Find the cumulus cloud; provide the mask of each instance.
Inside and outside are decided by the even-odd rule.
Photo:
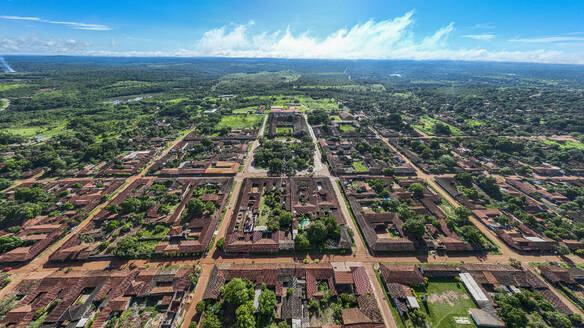
[[[469,35],[462,35],[462,37],[467,38],[469,38],[477,40],[490,40],[496,37],[495,36],[494,34],[471,34]]]
[[[389,58],[393,54],[407,49],[413,51],[436,48],[444,42],[455,27],[453,23],[441,28],[433,34],[416,43],[412,37],[413,12],[409,12],[404,15],[390,20],[377,21],[370,20],[362,24],[358,24],[348,29],[344,28],[331,33],[325,37],[320,39],[312,35],[308,31],[298,34],[293,34],[289,27],[284,31],[265,32],[254,34],[250,31],[253,23],[232,26],[225,26],[207,31],[197,43],[195,52],[205,56],[246,57],[310,58],[331,58],[356,59],[365,58],[376,59]]]
[[[192,51],[181,50],[180,55],[229,57],[309,58],[336,59],[393,59],[503,61],[584,64],[584,55],[576,53],[572,54],[548,49],[521,51],[504,50],[494,51],[480,48],[469,49],[465,48],[451,49],[446,41],[455,29],[454,22],[440,28],[430,35],[413,37],[414,12],[411,11],[397,18],[379,21],[372,20],[347,28],[340,29],[320,38],[307,31],[294,34],[289,28],[284,31],[253,33],[253,22],[240,25],[229,25],[207,31],[197,43]],[[462,37],[480,40],[492,40],[495,34],[469,34]],[[491,24],[482,24],[481,28],[490,28]]]
[[[575,42],[584,40],[581,36],[576,34],[559,37],[509,40],[508,46],[516,46],[512,49],[452,47],[448,42],[455,30],[454,22],[449,23],[426,35],[416,34],[414,30],[414,11],[392,19],[378,21],[372,20],[334,31],[324,35],[316,35],[310,31],[293,32],[290,27],[283,30],[265,31],[258,31],[253,21],[243,24],[230,24],[209,30],[193,43],[192,47],[146,51],[139,49],[127,49],[122,42],[106,40],[110,48],[97,47],[78,40],[42,40],[35,38],[5,39],[0,41],[0,53],[79,54],[99,56],[161,56],[194,57],[207,56],[220,57],[335,59],[393,59],[494,61],[584,64],[584,53],[580,50],[565,51],[543,46],[539,49],[522,50],[522,43],[544,43],[568,41]],[[465,34],[461,37],[479,40],[490,40],[495,38],[495,34],[488,33]],[[55,24],[69,25],[75,28],[96,29],[101,28],[90,24],[66,22],[51,22]],[[36,17],[26,17],[0,16],[5,19],[10,18],[33,21]]]
[[[75,29],[84,30],[103,31],[107,31],[113,29],[110,27],[105,25],[97,24],[92,24],[75,22],[61,21],[57,21],[42,19],[38,17],[8,16],[0,16],[0,19],[10,20],[25,21],[33,21],[51,24],[64,25],[69,26]]]

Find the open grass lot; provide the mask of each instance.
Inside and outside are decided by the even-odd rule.
[[[279,134],[293,134],[294,130],[292,127],[277,127],[276,133]]]
[[[181,98],[178,98],[167,100],[167,103],[172,104],[176,104],[181,102],[184,101],[188,100],[190,98],[183,97],[179,97]]]
[[[311,110],[318,110],[318,109],[330,111],[340,110],[337,99],[331,98],[323,98],[313,99],[312,97],[303,95],[274,95],[270,96],[254,96],[244,97],[248,100],[258,100],[258,106],[252,106],[241,109],[236,109],[232,112],[237,113],[243,112],[247,113],[247,109],[252,108],[256,108],[260,105],[260,101],[270,101],[272,106],[283,106],[287,103],[300,103],[303,105],[297,109],[304,111]],[[218,102],[219,98],[207,97],[203,100]]]
[[[342,132],[346,132],[355,131],[356,129],[356,127],[350,124],[341,124],[339,127],[339,128]]]
[[[387,90],[382,84],[370,84],[366,85],[352,84],[348,84],[346,85],[320,85],[316,86],[312,85],[308,86],[300,86],[299,89],[329,89],[342,90],[356,92],[379,92]]]
[[[545,140],[544,143],[548,145],[557,145],[562,149],[573,149],[584,150],[584,143],[579,142],[577,141],[567,140],[563,142],[561,142],[550,140]]]
[[[260,202],[258,211],[259,215],[256,224],[259,226],[265,226],[268,224],[268,220],[271,213],[271,209],[266,205],[265,201],[265,197],[262,195],[260,199]]]
[[[472,119],[467,119],[464,121],[468,126],[472,127],[476,127],[484,125],[482,124],[484,123],[478,120]]]
[[[362,161],[353,161],[352,165],[355,170],[355,171],[360,172],[367,172],[368,170],[367,168]]]
[[[259,127],[261,124],[263,119],[263,115],[232,115],[228,116],[223,116],[218,126],[219,128],[224,127],[228,127],[234,129],[248,128]]]
[[[66,130],[66,124],[57,122],[56,124],[47,125],[39,126],[21,126],[3,127],[1,128],[3,131],[22,136],[27,138],[34,137],[51,137],[63,132]]]
[[[22,87],[26,85],[24,84],[0,84],[0,92],[2,91],[6,91],[12,89]]]
[[[427,286],[413,288],[420,300],[427,295],[427,302],[422,302],[421,307],[426,313],[431,327],[441,328],[472,327],[476,327],[469,314],[468,309],[477,307],[469,294],[467,293],[463,284],[452,280],[430,280]],[[471,324],[467,325],[456,324],[455,317],[463,317],[468,318]]]
[[[441,123],[449,127],[450,127],[451,133],[451,134],[456,136],[463,135],[463,132],[458,128],[454,126],[436,119],[432,118],[428,116],[424,115],[418,119],[425,124],[416,125],[414,126],[425,133],[429,135],[434,135],[434,125],[438,123]]]
[[[253,110],[258,108],[260,106],[251,106],[247,107],[235,109],[231,112],[234,114],[248,114],[248,110]]]

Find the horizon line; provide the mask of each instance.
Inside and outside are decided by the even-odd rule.
[[[513,64],[525,64],[548,65],[577,66],[584,66],[584,64],[573,63],[551,62],[523,61],[508,61],[486,60],[445,59],[383,59],[363,58],[357,59],[327,58],[295,58],[273,57],[237,57],[215,56],[148,56],[116,55],[102,55],[80,54],[0,54],[0,57],[22,56],[33,57],[78,57],[101,58],[148,58],[171,59],[209,59],[254,60],[273,60],[306,61],[350,61],[354,62],[359,61],[376,61],[380,62],[387,61],[435,62],[452,62],[475,63],[489,63],[502,64],[506,63]]]

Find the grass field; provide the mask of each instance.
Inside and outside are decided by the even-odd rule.
[[[463,135],[462,131],[458,128],[454,126],[436,119],[432,118],[428,116],[423,116],[418,119],[425,124],[416,125],[414,126],[425,133],[429,135],[434,135],[434,125],[437,123],[441,123],[449,127],[450,127],[451,133],[452,135],[456,136]]]
[[[353,165],[354,170],[358,172],[367,172],[368,170],[367,168],[362,161],[353,161],[352,165]]]
[[[346,132],[355,131],[356,129],[356,127],[351,124],[341,124],[339,127],[339,128],[342,132]]]
[[[472,127],[476,127],[484,125],[482,124],[484,123],[478,120],[472,119],[467,119],[464,121],[468,126]]]
[[[584,143],[583,143],[576,141],[568,140],[562,143],[562,142],[555,141],[551,140],[545,140],[544,143],[548,145],[558,145],[562,149],[573,149],[584,150]]]
[[[235,109],[231,112],[234,114],[248,114],[248,110],[252,109],[256,109],[259,107],[257,106],[250,106],[248,107]]]
[[[258,216],[256,223],[257,226],[263,226],[267,225],[269,216],[271,213],[271,209],[265,203],[265,197],[262,195],[260,199],[260,202],[258,210],[259,215]]]
[[[176,104],[186,100],[188,100],[188,98],[184,97],[180,97],[182,98],[178,98],[167,100],[167,103],[172,104]]]
[[[25,86],[25,84],[0,84],[0,91],[7,91],[11,89],[17,88]]]
[[[333,98],[325,98],[313,99],[312,97],[303,95],[286,96],[284,95],[274,95],[272,96],[252,96],[246,97],[243,99],[252,100],[267,100],[271,101],[271,106],[282,106],[286,103],[300,103],[304,106],[298,108],[303,111],[323,109],[322,110],[332,111],[339,110],[339,106],[337,101]],[[205,100],[210,101],[218,101],[218,98],[206,97]],[[239,111],[237,108],[234,112]],[[246,114],[248,112],[245,110]]]
[[[430,327],[451,328],[462,327],[477,327],[468,313],[468,309],[477,307],[471,297],[466,291],[462,283],[449,280],[431,280],[426,287],[415,287],[413,288],[419,298],[422,299],[424,295],[427,296],[427,302],[420,303],[421,309],[425,311],[428,317],[430,323]],[[461,317],[468,318],[471,323],[470,325],[460,325],[455,322],[455,317]]]
[[[219,128],[224,127],[228,127],[234,129],[250,128],[257,127],[261,126],[263,118],[263,115],[232,115],[228,116],[223,116],[218,126]]]
[[[66,123],[59,123],[55,124],[42,126],[23,126],[17,127],[17,126],[6,128],[2,128],[3,131],[13,134],[19,135],[25,137],[52,137],[66,130]]]
[[[236,73],[223,76],[219,82],[213,86],[211,90],[226,88],[243,83],[265,85],[273,85],[281,83],[288,83],[293,82],[299,79],[301,75],[300,73],[290,70],[283,70],[285,71],[271,72],[266,71],[255,73]]]
[[[332,89],[349,91],[356,92],[379,92],[387,90],[382,84],[370,84],[366,85],[352,84],[348,84],[346,85],[333,85],[323,86],[319,85],[315,86],[314,85],[308,86],[300,86],[299,89]]]
[[[292,134],[294,133],[294,129],[291,127],[277,127],[276,132],[278,134]]]

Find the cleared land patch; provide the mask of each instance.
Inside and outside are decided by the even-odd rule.
[[[228,127],[233,129],[237,129],[259,127],[261,124],[263,119],[263,115],[233,115],[229,116],[223,116],[218,126],[220,128],[224,127]]]
[[[26,85],[24,84],[0,84],[0,91],[7,91],[12,89],[22,87]]]
[[[469,308],[477,308],[477,307],[466,291],[462,283],[446,280],[430,280],[427,286],[421,287],[412,287],[418,297],[421,299],[426,295],[426,301],[421,303],[421,309],[425,311],[431,324],[430,327],[441,327],[450,328],[461,327],[461,325],[456,323],[456,319],[461,318],[469,318],[470,324],[462,326],[466,327],[476,327],[468,312]]]
[[[438,123],[440,123],[444,125],[449,127],[452,135],[458,136],[459,135],[463,135],[463,132],[458,128],[454,126],[444,122],[437,119],[432,118],[428,116],[423,116],[418,119],[424,124],[419,124],[415,125],[415,127],[421,130],[425,133],[429,135],[434,135],[435,133],[434,126]]]
[[[355,131],[356,129],[357,128],[353,125],[349,124],[341,124],[339,127],[339,128],[342,132],[346,132]]]

